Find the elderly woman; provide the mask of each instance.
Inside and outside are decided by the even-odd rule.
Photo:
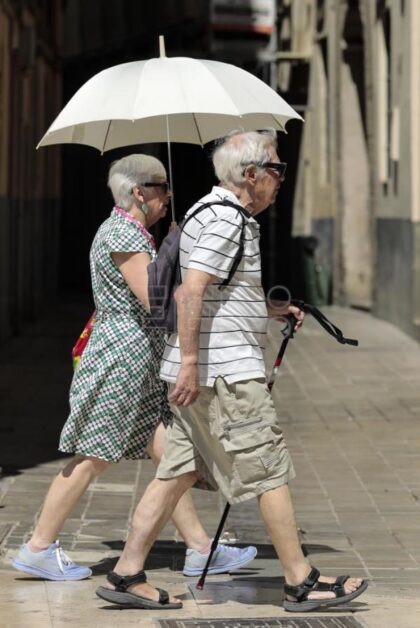
[[[156,465],[161,458],[166,427],[173,419],[168,405],[166,383],[159,379],[159,366],[164,347],[163,332],[153,326],[148,310],[147,281],[147,266],[156,256],[155,243],[148,229],[165,215],[171,195],[164,168],[160,161],[150,156],[135,154],[120,159],[110,167],[108,184],[116,201],[111,215],[100,227],[94,239],[90,254],[90,264],[93,294],[96,308],[94,329],[74,376],[70,392],[70,414],[62,431],[59,450],[75,455],[54,480],[47,495],[37,524],[29,542],[22,546],[13,564],[18,570],[51,580],[77,580],[91,576],[91,570],[70,560],[56,539],[66,520],[92,481],[112,464],[124,458],[135,460],[151,456]],[[198,519],[190,496],[186,494],[174,513],[173,520],[188,548],[184,568],[184,575],[197,575],[204,566],[210,547],[210,540]],[[242,566],[254,558],[256,550],[252,547],[242,549],[219,546],[209,573],[219,573]]]

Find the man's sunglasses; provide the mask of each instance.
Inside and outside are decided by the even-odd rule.
[[[285,177],[285,173],[287,168],[287,162],[269,162],[253,161],[251,162],[242,162],[241,165],[244,166],[254,165],[258,167],[273,170],[278,176],[281,181],[283,181]],[[245,167],[243,173],[245,172]]]
[[[167,193],[170,188],[170,186],[169,182],[145,182],[138,185],[141,187],[159,187],[164,191],[162,192]]]

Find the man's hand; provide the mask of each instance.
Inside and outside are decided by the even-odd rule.
[[[296,306],[292,305],[287,305],[283,302],[279,301],[274,301],[270,299],[267,304],[267,309],[269,318],[277,320],[284,320],[284,316],[285,317],[290,314],[294,316],[297,321],[293,331],[297,331],[301,328],[305,316],[305,312]]]
[[[296,320],[296,324],[294,328],[294,331],[298,331],[302,326],[305,316],[305,312],[299,308],[293,305],[289,305],[287,308],[286,315],[290,315],[289,314],[293,315]]]
[[[180,369],[177,376],[175,387],[168,397],[169,401],[176,406],[183,406],[185,407],[191,405],[197,398],[199,394],[199,382],[198,367],[195,363],[190,365],[181,365]]]

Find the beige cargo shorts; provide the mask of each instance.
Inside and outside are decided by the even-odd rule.
[[[169,479],[187,472],[196,471],[200,477],[197,487],[222,491],[229,503],[239,503],[285,484],[295,477],[292,463],[265,379],[257,379],[228,384],[222,377],[218,377],[213,387],[202,387],[200,395],[194,403],[187,407],[172,407],[175,416],[173,424],[167,428],[165,452],[158,467],[156,477],[160,479]]]

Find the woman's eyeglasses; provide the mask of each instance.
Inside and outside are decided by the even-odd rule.
[[[285,173],[287,168],[287,162],[270,162],[252,161],[250,162],[242,162],[241,165],[244,166],[254,165],[260,168],[263,168],[271,170],[276,174],[281,181],[284,181],[285,177]],[[245,172],[245,167],[243,173]]]
[[[170,188],[170,186],[169,182],[143,182],[145,183],[140,183],[139,186],[144,187],[160,187],[163,191],[166,194]]]

